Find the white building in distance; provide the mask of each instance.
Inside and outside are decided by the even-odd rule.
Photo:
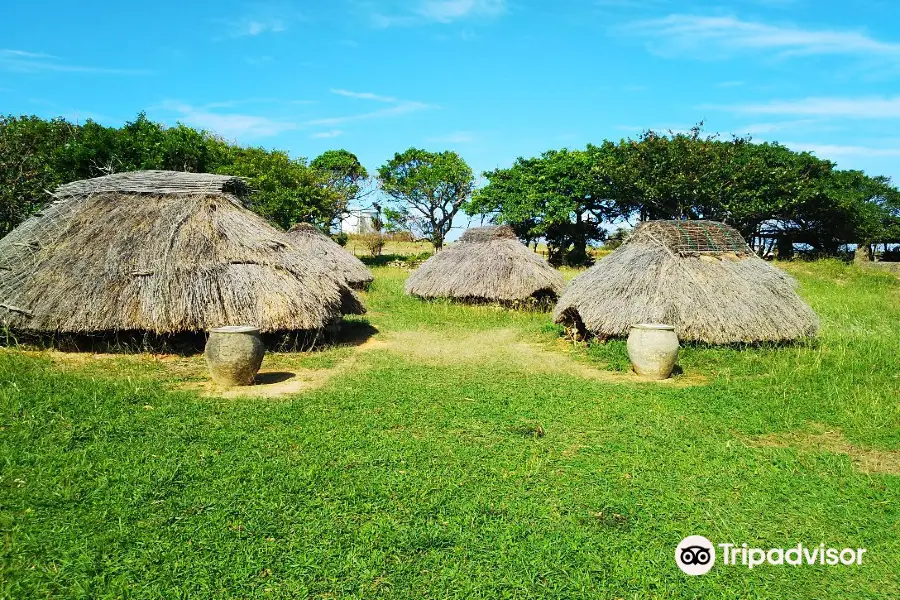
[[[376,232],[374,224],[378,216],[377,211],[370,209],[350,209],[347,215],[340,220],[339,227],[339,232],[349,234],[361,234]]]

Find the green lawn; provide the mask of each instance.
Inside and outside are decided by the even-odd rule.
[[[0,349],[0,598],[568,597],[577,598],[900,598],[900,476],[900,377],[900,286],[895,276],[831,262],[787,264],[823,321],[819,341],[798,346],[739,349],[684,348],[680,362],[685,373],[669,383],[639,383],[628,376],[623,342],[579,348],[561,340],[548,315],[416,301],[402,296],[403,270],[378,267],[365,320],[379,332],[363,347],[344,346],[300,356],[270,355],[263,367],[321,374],[306,391],[274,398],[207,398],[183,386],[202,381],[202,357],[158,361],[157,357],[83,358]],[[716,567],[706,576],[687,578],[673,563],[675,545],[688,534],[765,548],[820,544],[868,548],[863,566]]]

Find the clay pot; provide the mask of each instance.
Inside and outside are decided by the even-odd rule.
[[[649,379],[659,380],[668,378],[672,372],[677,360],[679,348],[679,342],[673,326],[662,324],[637,324],[632,326],[627,342],[627,352],[634,370],[639,376]]]
[[[240,386],[251,385],[261,365],[264,355],[264,348],[258,327],[246,326],[225,326],[211,330],[205,348],[205,356],[211,377],[216,384],[223,386]]]

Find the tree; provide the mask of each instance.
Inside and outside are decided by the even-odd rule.
[[[890,180],[885,177],[870,177],[861,171],[853,170],[834,171],[819,182],[817,194],[807,199],[797,207],[787,225],[791,230],[794,241],[810,244],[819,254],[834,255],[841,245],[852,241],[866,245],[874,243],[892,241],[892,230],[898,222],[897,213],[892,207],[900,197],[900,192],[890,184]]]
[[[702,134],[702,122],[687,133],[646,131],[638,138],[587,146],[586,150],[545,152],[539,158],[519,158],[512,167],[485,173],[490,183],[478,192],[465,210],[471,214],[488,214],[494,220],[511,224],[526,243],[541,237],[547,241],[551,263],[576,262],[583,257],[584,242],[604,238],[603,222],[622,217],[629,219],[708,219],[722,221],[735,227],[762,254],[777,243],[779,256],[790,257],[795,243],[806,243],[822,254],[836,254],[841,244],[900,238],[900,192],[884,177],[870,177],[859,171],[839,171],[833,163],[805,152],[795,152],[776,143],[754,144],[750,138],[736,137],[728,139]]]
[[[834,164],[807,153],[798,153],[776,143],[754,144],[750,138],[734,137],[728,141],[702,134],[701,123],[688,132],[663,134],[648,130],[637,140],[623,140],[615,147],[612,160],[599,167],[609,175],[617,204],[623,216],[637,216],[640,220],[657,219],[710,219],[725,222],[739,230],[752,246],[761,235],[774,236],[779,242],[780,253],[788,255],[793,243],[796,225],[793,221],[800,207],[821,196],[822,182],[830,178]]]
[[[615,214],[616,209],[612,198],[611,182],[605,171],[594,167],[603,160],[612,147],[605,145],[584,150],[571,150],[549,151],[534,159],[519,158],[512,167],[483,173],[490,183],[477,192],[466,208],[466,213],[489,215],[496,221],[509,224],[527,244],[541,237],[547,241],[550,263],[580,265],[589,262],[587,247],[590,242],[604,239],[606,232],[601,223]]]
[[[302,219],[324,227],[331,226],[346,206],[348,195],[358,192],[360,181],[366,177],[365,170],[350,152],[327,153],[320,158],[319,169],[311,168],[304,159],[293,159],[285,152],[231,145],[208,132],[183,125],[168,128],[150,120],[142,113],[120,128],[104,126],[90,120],[80,127],[62,119],[45,120],[37,117],[0,117],[0,235],[5,234],[51,199],[48,193],[60,184],[129,170],[154,169],[231,174],[246,177],[255,192],[249,199],[249,207],[285,229]]]
[[[305,159],[293,159],[284,151],[268,151],[262,148],[230,147],[227,163],[219,169],[219,173],[246,177],[254,192],[249,199],[249,208],[285,229],[299,222],[309,222],[323,227],[330,226],[335,208],[341,202],[336,192],[322,184],[321,176],[307,165]]]
[[[433,245],[435,249],[440,249],[451,228],[453,218],[471,195],[474,188],[474,176],[472,170],[459,155],[451,151],[435,153],[415,148],[411,148],[402,153],[398,153],[378,170],[378,176],[381,188],[394,202],[393,210],[415,226]]]
[[[223,139],[203,130],[197,130],[180,123],[173,127],[165,129],[160,150],[160,169],[199,173],[216,171],[228,160],[229,152],[229,145]]]
[[[369,176],[367,171],[354,154],[346,150],[329,150],[317,157],[310,163],[310,167],[322,175],[323,184],[337,194],[338,202],[334,208],[334,215],[327,224],[330,227],[336,225],[339,220],[347,214],[348,207],[352,204],[357,203],[371,192],[366,187]]]
[[[50,199],[48,192],[53,190],[56,186],[67,181],[66,173],[60,169],[59,154],[71,141],[75,134],[73,126],[62,119],[45,120],[32,116],[15,117],[11,116],[0,116],[0,237],[6,234]]]

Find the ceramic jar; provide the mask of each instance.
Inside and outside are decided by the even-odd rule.
[[[205,348],[205,356],[211,377],[216,384],[229,387],[251,385],[261,365],[264,355],[264,348],[258,327],[248,326],[225,326],[211,330]]]
[[[677,361],[679,349],[679,342],[673,326],[664,324],[656,324],[650,323],[632,325],[627,342],[627,352],[635,373],[644,378],[659,380],[668,378],[671,374]]]

